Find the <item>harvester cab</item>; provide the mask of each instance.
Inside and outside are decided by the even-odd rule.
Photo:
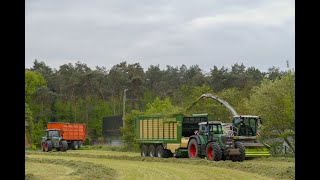
[[[259,129],[260,125],[261,126],[262,122],[261,118],[259,116],[249,115],[241,115],[237,116],[233,116],[232,122],[234,129],[234,139],[238,140],[242,142],[246,148],[246,157],[254,157],[269,156],[271,155],[269,151],[270,146],[266,144],[261,143],[257,141],[257,137],[260,136]]]
[[[47,152],[52,150],[54,148],[58,151],[67,151],[68,147],[67,143],[63,138],[60,133],[60,130],[58,129],[46,129],[45,132],[46,132],[46,136],[42,138],[41,146],[42,150]]]

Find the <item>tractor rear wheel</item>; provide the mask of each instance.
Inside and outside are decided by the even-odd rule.
[[[148,149],[149,149],[149,156],[152,157],[156,157],[156,149],[154,145],[150,145]]]
[[[68,144],[67,141],[64,140],[60,141],[61,145],[60,149],[61,147],[61,151],[65,152],[65,150],[66,152],[68,148]]]
[[[200,157],[200,147],[194,138],[190,140],[188,144],[188,154],[189,158],[195,158]]]
[[[235,144],[235,148],[239,148],[240,154],[239,156],[238,154],[237,161],[243,162],[241,161],[244,161],[245,157],[245,148],[242,142],[238,141],[236,141]]]
[[[215,142],[209,142],[206,147],[206,155],[207,159],[213,161],[213,160],[216,161],[220,161],[222,157],[222,152],[220,146]]]
[[[141,150],[141,156],[145,157],[149,156],[149,152],[148,154],[149,150],[148,152],[148,146],[146,145],[142,145]]]

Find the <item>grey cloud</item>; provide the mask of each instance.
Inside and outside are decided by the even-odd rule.
[[[285,60],[290,60],[290,65],[294,67],[294,11],[294,1],[232,1],[228,0],[222,1],[132,1],[127,0],[109,1],[26,1],[26,67],[31,67],[35,58],[39,59],[56,68],[60,65],[73,61],[80,60],[92,67],[99,66],[110,67],[125,60],[130,63],[139,62],[145,69],[151,64],[160,64],[162,68],[169,64],[173,66],[182,64],[191,65],[198,64],[202,68],[208,71],[213,65],[222,66],[229,66],[237,62],[242,62],[247,66],[254,66],[264,71],[273,66],[285,68]]]

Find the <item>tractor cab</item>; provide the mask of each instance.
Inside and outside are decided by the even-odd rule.
[[[203,122],[199,123],[199,134],[205,136],[203,137],[207,140],[205,141],[215,141],[220,145],[222,149],[224,149],[228,147],[232,147],[234,143],[233,142],[233,137],[229,136],[231,135],[223,134],[223,131],[222,122],[218,121],[211,121],[209,122]]]
[[[60,134],[60,130],[58,129],[47,129],[45,130],[47,138],[47,139],[51,139],[55,137],[59,137],[57,138],[61,137]]]

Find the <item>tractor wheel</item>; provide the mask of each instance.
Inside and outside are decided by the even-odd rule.
[[[145,157],[149,156],[148,146],[146,145],[142,145],[141,150],[141,156]]]
[[[44,144],[44,148],[46,152],[48,152],[52,150],[52,144],[50,140],[46,141]]]
[[[224,153],[222,153],[222,157],[221,160],[225,161],[227,158],[226,154],[225,156]]]
[[[220,146],[215,142],[209,142],[206,147],[206,155],[207,159],[213,161],[213,160],[216,161],[220,161],[222,157],[222,152]]]
[[[42,151],[45,151],[44,144],[45,146],[45,142],[43,142],[42,141],[41,146]]]
[[[200,157],[200,145],[198,145],[198,144],[194,138],[190,140],[188,144],[188,154],[189,158],[195,158]]]
[[[65,152],[65,150],[66,152],[68,148],[68,144],[67,141],[63,140],[61,142],[60,140],[61,146],[61,151]]]
[[[149,148],[149,156],[152,157],[156,157],[156,149],[154,145],[150,145]]]
[[[240,162],[244,161],[245,157],[245,148],[242,142],[238,141],[235,142],[235,147],[240,149],[239,152],[240,150],[240,155],[238,155],[238,159],[237,157],[238,161],[240,161]]]

